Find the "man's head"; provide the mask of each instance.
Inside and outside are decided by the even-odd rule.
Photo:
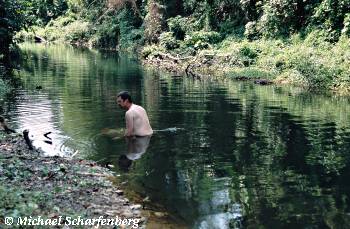
[[[117,104],[123,109],[125,109],[128,110],[132,103],[132,99],[128,92],[127,91],[124,91],[120,92],[117,96]]]

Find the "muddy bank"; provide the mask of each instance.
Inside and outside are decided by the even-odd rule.
[[[116,226],[123,228],[145,228],[147,219],[142,211],[142,206],[131,202],[124,196],[124,192],[111,182],[114,174],[106,168],[101,167],[92,161],[75,158],[47,157],[39,150],[29,150],[22,136],[17,134],[5,135],[1,132],[0,141],[0,199],[0,225],[5,227],[6,217],[12,217],[14,221],[13,225],[7,228],[20,227],[17,223],[18,218],[29,217],[36,219],[41,218],[55,224],[57,228],[69,227],[76,223],[82,228],[91,228],[96,225],[100,228],[112,228]],[[31,222],[28,218],[27,225]],[[33,229],[38,227],[32,225]]]

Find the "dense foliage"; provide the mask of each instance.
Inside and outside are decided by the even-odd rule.
[[[28,29],[32,25],[45,26],[50,20],[54,19],[63,14],[68,10],[68,4],[66,0],[40,0],[42,1],[34,0],[0,0],[0,41],[1,45],[0,54],[7,56],[9,53],[9,48],[13,41],[13,37],[15,33],[22,29]]]
[[[14,0],[15,1],[0,0],[0,44],[1,42],[0,49],[0,58],[1,60],[5,58],[5,56],[8,56],[9,52],[9,47],[12,42],[13,37],[15,32],[20,30],[22,25],[22,20],[20,13],[21,9],[21,5],[18,1]]]
[[[293,0],[260,1],[254,0],[207,0],[203,1],[187,0],[150,0],[146,1],[134,0],[47,0],[43,1],[33,0],[14,0],[1,4],[5,13],[18,13],[14,8],[20,8],[28,24],[32,24],[49,29],[56,24],[50,20],[60,17],[59,29],[67,33],[74,33],[78,30],[78,35],[64,36],[66,40],[73,42],[83,37],[86,41],[90,41],[90,45],[100,47],[114,48],[119,45],[126,47],[133,44],[159,43],[162,32],[173,32],[173,36],[178,40],[184,40],[186,35],[191,36],[191,33],[201,31],[213,31],[219,33],[222,39],[228,36],[245,37],[249,39],[270,38],[286,38],[295,33],[306,35],[315,30],[321,31],[326,40],[333,42],[337,41],[342,34],[349,35],[350,13],[350,0],[315,0],[311,1]],[[16,15],[4,15],[17,24]],[[42,35],[46,36],[50,39],[57,39],[49,36],[47,31],[41,31]],[[69,24],[77,20],[83,22],[73,26]],[[18,30],[17,26],[8,30]]]

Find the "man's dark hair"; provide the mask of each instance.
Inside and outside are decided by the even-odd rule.
[[[121,98],[124,102],[127,98],[131,104],[132,103],[132,99],[129,93],[130,92],[124,91],[120,92],[117,96],[117,97],[121,97]]]

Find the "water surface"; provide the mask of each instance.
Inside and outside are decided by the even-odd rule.
[[[143,196],[149,196],[151,201],[163,205],[172,214],[180,218],[191,228],[346,228],[350,223],[349,209],[350,187],[350,102],[348,98],[309,93],[298,88],[275,86],[258,86],[251,83],[219,79],[202,81],[146,70],[135,60],[123,54],[92,51],[57,45],[46,46],[42,45],[24,44],[20,46],[23,52],[22,68],[19,74],[23,82],[23,89],[18,89],[4,105],[6,116],[17,130],[29,129],[35,144],[51,154],[71,155],[76,153],[103,163],[113,163],[115,171],[128,181],[129,187]],[[105,128],[119,130],[124,127],[124,112],[118,108],[115,102],[115,94],[122,90],[127,90],[133,95],[135,103],[142,105],[148,112],[152,127],[156,130],[172,129],[156,132],[152,137],[146,152],[138,158],[125,164],[126,145],[124,138],[114,139],[105,135]],[[43,134],[51,131],[52,145],[45,143]]]

